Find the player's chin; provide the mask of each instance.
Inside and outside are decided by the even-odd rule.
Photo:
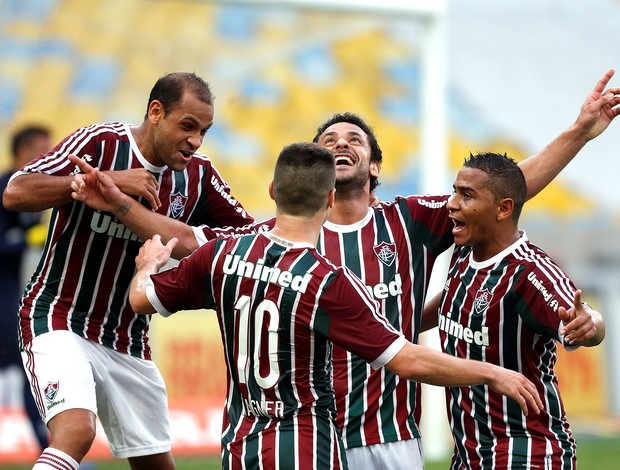
[[[174,171],[184,171],[187,167],[191,159],[178,159],[180,160],[175,160],[175,161],[168,165],[168,167]]]

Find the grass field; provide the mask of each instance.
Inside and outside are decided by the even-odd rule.
[[[620,435],[612,438],[600,438],[594,439],[577,437],[578,443],[578,468],[581,470],[614,470],[620,468]],[[216,458],[206,459],[193,459],[189,460],[181,459],[177,459],[177,470],[215,470],[221,468],[219,460]],[[125,470],[129,468],[128,464],[123,461],[105,461],[103,462],[95,462],[94,470]],[[449,463],[449,459],[436,462],[427,462],[425,466],[425,470],[447,470]],[[4,470],[29,470],[32,466],[0,466]]]

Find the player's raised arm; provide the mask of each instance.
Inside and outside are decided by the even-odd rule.
[[[589,141],[595,138],[603,132],[620,112],[620,87],[605,89],[615,73],[614,69],[609,69],[597,83],[583,103],[579,114],[574,124],[562,133],[538,153],[519,163],[527,182],[527,198],[531,199],[549,184],[570,162],[585,145]]]

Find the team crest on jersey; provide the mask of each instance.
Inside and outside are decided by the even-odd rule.
[[[380,261],[388,267],[392,265],[396,257],[396,245],[393,243],[388,243],[384,241],[381,244],[373,246],[373,250]]]
[[[171,216],[176,219],[180,218],[184,211],[188,198],[188,197],[178,192],[170,195],[170,208]]]
[[[57,394],[59,389],[59,382],[48,382],[44,389],[44,394],[45,396],[48,401],[53,402],[53,401]]]
[[[489,290],[485,288],[486,289],[480,289],[476,294],[474,302],[474,309],[476,314],[482,314],[488,307],[492,299],[493,295]]]

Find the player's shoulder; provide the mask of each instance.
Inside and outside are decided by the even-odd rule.
[[[212,160],[205,154],[200,152],[195,152],[192,156],[190,163],[191,165],[200,166],[204,166],[209,167],[213,166]]]
[[[521,278],[528,280],[536,285],[540,282],[554,282],[561,279],[567,279],[568,276],[558,263],[544,250],[533,243],[523,234],[521,238],[526,238],[521,242],[517,244],[516,249],[512,250],[510,262],[520,264],[520,271],[525,275]]]
[[[73,132],[73,134],[84,134],[93,137],[99,137],[102,139],[107,138],[110,136],[129,138],[130,130],[130,126],[120,122],[107,122],[105,123],[97,123],[82,127]]]
[[[406,196],[398,195],[391,201],[381,201],[377,206],[378,209],[386,209],[395,208],[404,203],[411,208],[432,209],[443,209],[446,205],[450,196],[449,194],[423,194],[421,195],[410,195]]]
[[[512,251],[512,255],[517,263],[532,265],[534,267],[542,262],[556,264],[549,254],[543,249],[534,243],[526,236],[525,232],[521,232],[521,239],[516,243],[514,248]]]

